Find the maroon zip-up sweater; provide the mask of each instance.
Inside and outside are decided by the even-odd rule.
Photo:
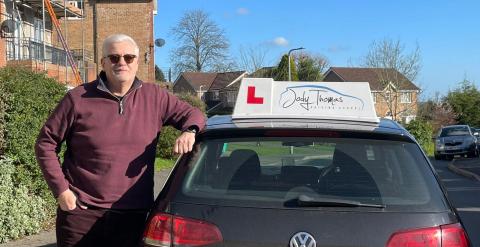
[[[150,207],[153,202],[153,182],[155,153],[159,133],[163,125],[172,125],[181,131],[195,125],[199,130],[204,129],[205,117],[201,111],[178,99],[156,84],[144,83],[137,79],[128,93],[121,100],[111,94],[105,85],[105,74],[102,72],[97,80],[78,87],[68,92],[58,105],[41,130],[35,148],[37,159],[46,180],[55,197],[69,188],[76,194],[79,200],[85,204],[103,208],[126,209],[145,209]],[[64,140],[67,146],[62,167],[57,155]]]

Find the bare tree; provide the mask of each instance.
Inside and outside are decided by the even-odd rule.
[[[364,66],[374,68],[376,68],[377,75],[384,89],[382,92],[377,92],[378,94],[386,103],[391,116],[395,120],[399,120],[400,117],[405,114],[413,114],[414,109],[416,109],[416,101],[412,99],[409,106],[399,104],[399,100],[402,94],[401,90],[406,84],[415,80],[421,69],[421,58],[420,49],[418,45],[409,54],[405,50],[405,46],[398,40],[384,39],[380,41],[375,41],[371,44],[370,49],[366,56],[364,58]],[[412,98],[414,97],[412,92],[410,92]]]
[[[456,124],[458,123],[456,119],[457,119],[458,115],[454,110],[452,106],[447,102],[446,98],[441,96],[439,92],[436,92],[433,98],[429,99],[425,102],[419,103],[419,107],[417,116],[422,119],[427,121],[431,123],[433,128],[434,133],[437,133],[441,127]]]
[[[252,73],[264,67],[265,60],[266,54],[267,56],[268,50],[264,47],[259,45],[257,46],[251,46],[243,47],[245,46],[240,46],[239,53],[239,58],[240,68],[250,73]]]
[[[223,62],[232,63],[228,56],[229,43],[224,33],[224,30],[218,27],[216,23],[212,21],[206,13],[201,10],[193,10],[195,11],[186,12],[176,26],[171,29],[171,33],[179,44],[179,46],[171,52],[170,59],[174,66],[175,74],[186,71],[213,71],[217,68],[223,68]]]

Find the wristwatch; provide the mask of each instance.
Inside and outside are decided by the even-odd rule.
[[[191,126],[187,128],[184,132],[192,133],[196,134],[198,131],[197,132],[197,127],[193,126]]]

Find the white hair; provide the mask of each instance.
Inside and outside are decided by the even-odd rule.
[[[109,36],[103,41],[102,52],[102,56],[107,56],[106,51],[112,43],[124,42],[128,42],[134,45],[135,50],[135,54],[138,58],[139,54],[139,48],[137,44],[130,36],[123,34],[114,34]]]

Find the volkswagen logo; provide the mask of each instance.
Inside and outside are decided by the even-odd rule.
[[[290,247],[316,247],[316,242],[312,235],[306,232],[298,232],[291,238],[290,243]]]

